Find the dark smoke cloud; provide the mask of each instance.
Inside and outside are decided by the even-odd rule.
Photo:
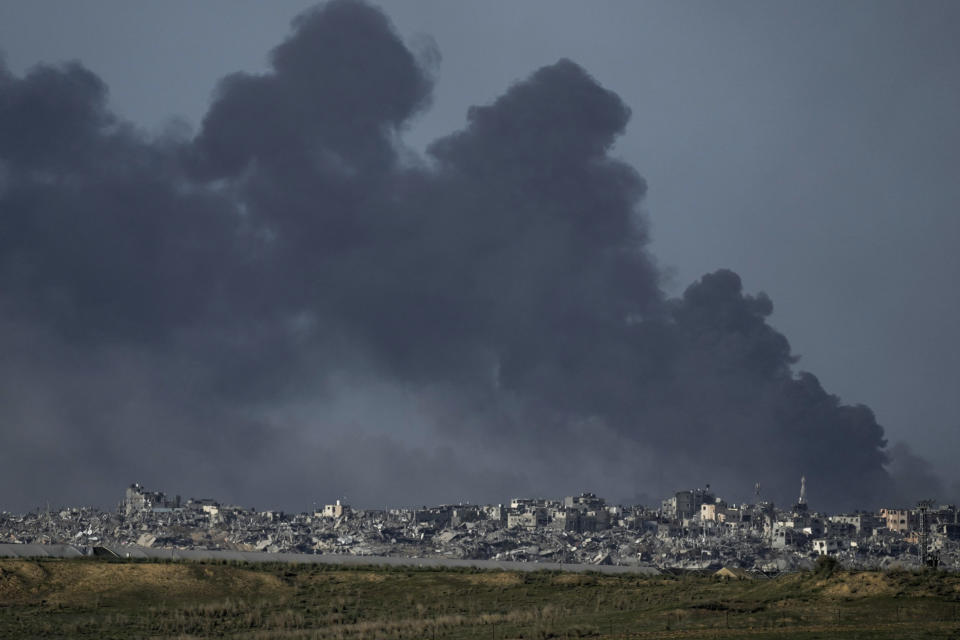
[[[291,37],[272,51],[268,73],[231,75],[220,82],[198,134],[149,137],[109,112],[105,84],[81,65],[38,66],[21,79],[0,71],[0,319],[2,326],[0,480],[14,489],[7,506],[21,509],[49,498],[100,503],[133,479],[185,493],[213,493],[229,500],[302,508],[309,501],[343,493],[369,504],[505,498],[508,492],[556,493],[593,488],[618,497],[655,496],[704,481],[743,499],[758,480],[770,498],[791,501],[800,474],[807,474],[817,507],[870,506],[893,495],[883,430],[867,407],[845,405],[808,373],[797,373],[788,340],[767,323],[773,305],[765,295],[745,295],[739,276],[725,269],[706,275],[677,299],[665,298],[639,206],[647,185],[634,169],[608,154],[630,118],[630,108],[569,59],[541,68],[488,105],[471,108],[465,128],[432,144],[425,159],[402,147],[402,130],[430,103],[433,52],[419,60],[398,37],[381,11],[359,2],[335,0],[297,17]]]
[[[956,489],[948,492],[943,482],[932,469],[930,464],[912,451],[908,444],[899,441],[889,449],[890,461],[889,470],[896,483],[896,491],[893,502],[902,506],[912,507],[918,500],[930,499],[943,503],[951,502],[957,495]]]

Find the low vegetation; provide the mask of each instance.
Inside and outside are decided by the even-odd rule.
[[[831,567],[769,579],[738,580],[699,575],[657,576],[615,575],[315,565],[109,561],[84,559],[76,560],[0,560],[0,638],[140,638],[179,639],[221,637],[272,640],[488,639],[611,638],[937,638],[960,637],[960,575],[930,572],[851,573]]]

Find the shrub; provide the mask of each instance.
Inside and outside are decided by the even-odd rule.
[[[819,557],[816,562],[815,573],[819,576],[826,578],[832,576],[832,575],[838,567],[838,561],[833,557],[825,555]]]

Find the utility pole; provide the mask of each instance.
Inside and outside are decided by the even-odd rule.
[[[919,546],[918,553],[921,566],[924,567],[928,566],[929,561],[928,538],[929,521],[928,512],[930,508],[933,504],[933,500],[923,500],[918,503],[919,527]]]

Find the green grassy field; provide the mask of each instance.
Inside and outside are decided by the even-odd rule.
[[[307,565],[125,562],[86,559],[78,560],[0,560],[0,638],[197,638],[220,637],[259,639],[406,639],[689,638],[960,638],[960,576],[941,573],[862,573],[832,572],[789,574],[776,579],[729,581],[707,576],[657,577],[539,572],[518,572]]]

